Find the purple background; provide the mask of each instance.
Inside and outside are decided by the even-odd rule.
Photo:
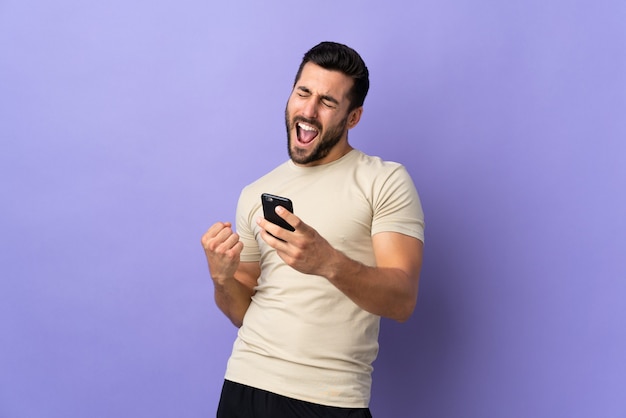
[[[233,220],[239,189],[287,158],[283,111],[301,55],[320,40],[335,40],[354,46],[369,64],[372,86],[362,121],[351,133],[351,142],[361,150],[406,164],[420,192],[427,218],[426,250],[418,308],[407,324],[383,320],[380,357],[375,364],[372,409],[376,417],[626,417],[626,241],[626,3],[621,0],[553,1],[429,0],[410,2],[226,2],[151,0],[94,2],[5,0],[0,3],[0,411],[1,417],[213,417],[225,366],[236,331],[216,308],[199,238],[214,220]]]

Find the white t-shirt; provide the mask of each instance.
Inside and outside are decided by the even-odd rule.
[[[367,407],[370,399],[372,364],[377,355],[380,317],[363,310],[323,277],[303,274],[286,265],[260,237],[256,219],[262,215],[261,194],[265,192],[290,198],[293,202],[294,212],[303,222],[316,229],[331,245],[351,258],[370,266],[376,266],[371,237],[378,232],[396,232],[424,240],[423,214],[419,198],[409,174],[402,165],[368,156],[357,150],[352,150],[340,159],[328,164],[312,167],[299,167],[289,160],[242,190],[237,209],[237,230],[244,245],[241,262],[260,262],[261,272],[256,290],[237,337],[227,366],[226,379],[296,399],[331,406],[356,408]]]

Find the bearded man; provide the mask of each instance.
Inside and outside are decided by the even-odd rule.
[[[230,222],[218,222],[211,226],[201,239],[214,285],[216,304],[239,330],[228,365],[217,414],[219,418],[250,417],[372,417],[369,410],[372,364],[377,355],[380,316],[405,321],[411,315],[416,304],[424,241],[424,217],[419,197],[410,176],[402,165],[365,154],[349,145],[348,132],[360,122],[369,85],[368,69],[358,53],[347,46],[333,42],[322,42],[304,54],[285,111],[289,160],[243,189],[238,202],[235,233]],[[261,199],[263,192],[286,197],[293,202],[294,214],[278,205],[275,213],[294,228],[291,232],[263,218]]]

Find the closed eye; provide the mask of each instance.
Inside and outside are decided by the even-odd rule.
[[[325,106],[332,109],[336,108],[338,105],[338,103],[334,100],[327,98],[323,97],[321,100],[321,101],[324,105]]]
[[[297,91],[298,96],[303,97],[309,97],[311,94],[310,90],[305,87],[299,87],[298,86]]]
[[[334,109],[339,106],[339,101],[333,97],[328,95],[322,95],[318,97],[320,101],[326,108]],[[296,89],[296,94],[300,97],[306,98],[312,96],[313,93],[306,87],[302,86],[298,86]]]

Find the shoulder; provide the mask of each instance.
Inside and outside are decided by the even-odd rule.
[[[403,168],[402,164],[398,162],[385,160],[378,156],[369,155],[359,150],[354,150],[354,156],[355,166],[367,168],[372,169],[372,168],[381,170],[390,171],[395,170],[399,168]]]
[[[390,178],[397,178],[406,179],[410,177],[404,165],[398,162],[385,160],[380,157],[368,155],[360,151],[356,150],[354,167],[358,178],[366,179],[377,183],[384,182]]]

